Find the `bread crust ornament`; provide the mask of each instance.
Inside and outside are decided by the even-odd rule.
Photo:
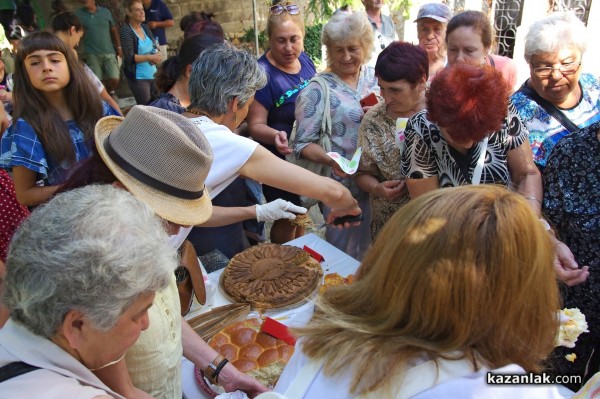
[[[224,270],[222,280],[223,289],[234,301],[251,304],[254,309],[265,310],[301,303],[313,294],[320,283],[323,272],[319,263],[310,257],[308,253],[299,248],[292,246],[273,244],[262,244],[248,249],[236,255]]]

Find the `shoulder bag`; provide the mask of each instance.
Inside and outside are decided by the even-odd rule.
[[[181,307],[181,316],[186,315],[189,311],[193,302],[194,295],[200,304],[206,304],[206,293],[203,276],[196,252],[193,245],[190,241],[185,240],[179,249],[179,265],[175,271]]]
[[[318,145],[322,147],[325,152],[331,152],[331,139],[332,125],[330,109],[330,93],[329,86],[323,77],[315,76],[310,80],[319,84],[322,88],[324,103],[324,109]],[[285,157],[289,162],[301,167],[321,176],[330,177],[331,173],[331,166],[321,164],[301,157],[298,157],[293,153]],[[304,196],[300,196],[301,203],[303,207],[310,208],[318,203],[318,200]],[[297,123],[295,120],[289,141],[291,149],[294,147],[298,128]]]

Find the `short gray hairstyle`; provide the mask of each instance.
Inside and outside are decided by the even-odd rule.
[[[106,185],[95,185],[62,193],[34,211],[22,224],[12,239],[7,259],[7,271],[3,301],[11,312],[11,318],[37,335],[50,338],[56,334],[67,313],[72,310],[81,311],[98,330],[105,331],[114,326],[120,316],[140,295],[154,292],[165,288],[173,276],[177,263],[176,251],[168,246],[168,237],[161,222],[150,208],[135,198],[125,190]]]
[[[555,53],[564,48],[576,47],[583,56],[587,46],[587,31],[585,26],[582,21],[577,18],[573,12],[554,12],[535,22],[531,25],[525,39],[525,60],[529,63],[534,55],[545,53]]]
[[[364,56],[363,64],[368,63],[372,55],[375,38],[372,27],[365,12],[361,11],[351,12],[338,12],[333,15],[324,26],[321,35],[321,43],[327,47],[327,64],[330,68],[332,61],[333,47],[351,40],[358,40],[361,44]]]
[[[238,96],[239,106],[244,106],[257,91],[266,85],[267,79],[265,72],[258,64],[256,59],[246,51],[236,49],[226,44],[218,44],[205,49],[192,65],[190,79],[188,84],[191,103],[191,107],[200,109],[212,115],[218,116],[226,114],[228,103]]]

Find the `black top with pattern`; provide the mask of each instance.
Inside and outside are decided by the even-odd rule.
[[[457,151],[453,151],[441,133],[438,126],[427,119],[427,111],[423,110],[409,118],[405,132],[406,142],[406,156],[402,157],[401,172],[404,177],[416,179],[438,176],[440,187],[450,187],[471,184],[473,173],[483,147],[483,141],[478,143],[467,153],[468,159],[458,159]],[[528,131],[518,116],[517,109],[509,102],[508,114],[500,130],[489,135],[484,165],[481,177],[481,184],[500,184],[508,186],[510,177],[507,161],[507,152],[518,147],[528,140]]]
[[[577,307],[585,314],[590,333],[581,334],[574,349],[560,348],[555,350],[551,362],[559,374],[583,374],[586,363],[594,347],[600,343],[600,142],[596,136],[600,123],[595,123],[589,127],[565,137],[556,144],[549,158],[543,175],[544,185],[544,213],[548,220],[555,228],[560,238],[571,249],[579,266],[590,265],[590,274],[586,282],[572,287],[563,286],[561,290],[564,307],[572,308]],[[563,356],[569,353],[576,353],[578,359],[572,363],[567,361]]]

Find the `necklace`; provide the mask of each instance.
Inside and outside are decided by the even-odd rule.
[[[205,112],[195,108],[188,106],[185,111],[199,116],[205,116],[209,118],[210,120],[210,116],[206,113]]]

